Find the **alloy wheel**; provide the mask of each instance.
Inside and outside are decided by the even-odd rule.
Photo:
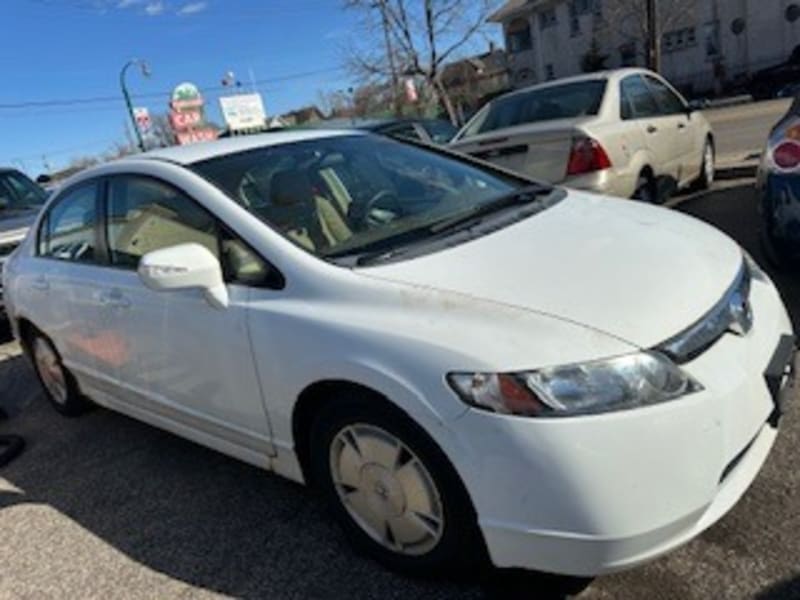
[[[339,498],[349,515],[361,529],[382,546],[396,553],[412,556],[422,555],[432,550],[442,539],[445,524],[442,501],[436,485],[426,466],[401,440],[381,428],[366,424],[352,424],[341,429],[333,438],[330,448],[330,466],[334,485]]]
[[[61,365],[60,359],[47,341],[40,337],[34,340],[33,354],[36,366],[41,379],[44,386],[52,398],[54,402],[60,405],[66,405],[69,393],[65,371]]]

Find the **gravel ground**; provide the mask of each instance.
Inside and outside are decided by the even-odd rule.
[[[452,579],[414,580],[391,573],[352,551],[313,495],[298,486],[161,431],[101,409],[75,420],[60,417],[46,405],[29,367],[6,332],[0,331],[0,404],[13,418],[0,423],[0,433],[20,433],[29,443],[23,455],[0,471],[0,598],[200,598],[224,596],[255,598],[539,598],[560,596],[546,580],[530,575],[495,573],[483,579],[469,573]],[[800,398],[791,404],[777,443],[763,471],[738,505],[713,528],[681,549],[645,567],[585,583],[580,599],[800,599],[800,472],[797,468],[800,427]],[[756,249],[752,229],[755,194],[746,186],[687,201],[681,209],[718,224],[750,248]],[[780,278],[778,282],[797,319],[800,315],[800,278]]]

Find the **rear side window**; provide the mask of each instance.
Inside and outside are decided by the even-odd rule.
[[[99,187],[97,182],[92,182],[67,191],[49,210],[43,220],[38,236],[38,252],[40,256],[73,262],[92,263],[96,261],[97,237],[97,196]]]
[[[657,102],[649,87],[641,76],[637,75],[633,75],[622,80],[621,84],[621,115],[622,119],[633,119],[659,116],[660,112]]]
[[[647,76],[647,82],[650,87],[662,114],[667,115],[679,114],[685,112],[686,108],[684,102],[667,86],[662,82],[652,77]]]
[[[462,137],[464,138],[483,133],[522,124],[593,115],[597,114],[602,103],[607,84],[606,80],[598,79],[548,87],[541,89],[535,89],[525,92],[519,92],[494,100],[470,122]]]
[[[153,179],[138,177],[118,177],[111,180],[107,204],[107,237],[111,264],[134,269],[138,266],[139,259],[148,252],[179,244],[192,242],[200,244],[219,257],[216,221],[211,215],[194,202],[173,188]]]

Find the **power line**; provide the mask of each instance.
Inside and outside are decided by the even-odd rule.
[[[108,95],[91,97],[45,100],[30,100],[0,103],[0,110],[7,110],[29,108],[39,108],[109,103],[123,102],[122,95]],[[345,67],[334,67],[278,76],[271,78],[261,79],[253,82],[257,85],[297,80],[322,74],[342,71]],[[170,92],[160,92],[158,93],[150,93],[132,94],[133,98],[139,99],[154,98],[170,98]],[[203,93],[231,90],[226,86],[207,86],[200,89]]]

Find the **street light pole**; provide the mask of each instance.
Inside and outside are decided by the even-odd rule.
[[[139,149],[144,152],[145,148],[141,133],[135,118],[130,97],[126,84],[125,78],[127,71],[131,66],[136,65],[140,68],[141,72],[144,77],[149,77],[150,73],[148,65],[145,61],[138,59],[132,59],[124,65],[120,73],[120,84],[125,101],[129,117],[131,120],[136,137]]]
[[[658,0],[647,0],[646,5],[647,12],[648,50],[648,68],[658,73],[661,67],[660,44],[660,34],[658,24]]]

